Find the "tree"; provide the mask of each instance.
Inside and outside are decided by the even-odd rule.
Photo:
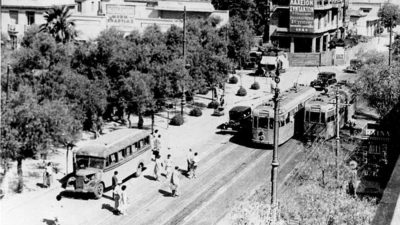
[[[379,9],[378,13],[378,17],[382,18],[381,19],[381,23],[382,23],[384,27],[389,28],[390,35],[389,40],[389,66],[391,63],[391,57],[392,51],[391,53],[392,47],[392,30],[400,21],[400,10],[398,5],[396,5],[387,2]]]
[[[246,22],[240,19],[241,18],[234,17],[231,21],[228,34],[229,35],[228,56],[230,58],[235,62],[236,62],[238,66],[242,65],[244,61],[248,58],[248,54],[253,43],[253,33]]]
[[[41,152],[46,153],[52,146],[56,146],[60,144],[69,136],[74,136],[79,130],[79,125],[75,120],[71,114],[70,108],[64,101],[60,100],[51,101],[47,100],[39,102],[29,86],[22,86],[19,90],[11,95],[10,101],[6,105],[2,105],[1,148],[7,150],[7,156],[17,161],[17,170],[21,181],[20,186],[22,191],[22,162],[24,158],[32,157]]]
[[[356,90],[366,99],[367,99],[370,106],[377,110],[377,111],[382,119],[385,116],[398,104],[400,95],[400,68],[396,63],[393,67],[382,64],[374,64],[376,63],[363,66],[360,72],[362,75],[356,84]]]
[[[65,43],[75,39],[77,35],[75,28],[75,23],[71,20],[71,16],[70,7],[66,5],[61,6],[55,6],[44,13],[44,18],[46,22],[40,26],[41,30],[50,33],[54,37],[57,42]]]
[[[121,89],[120,93],[122,98],[123,98],[127,104],[126,110],[129,114],[133,113],[137,114],[139,118],[138,125],[139,129],[143,128],[143,114],[147,108],[153,104],[153,93],[151,92],[152,80],[151,76],[142,73],[137,71],[132,71],[129,73],[129,77],[124,78],[120,81]],[[129,127],[131,127],[131,123],[129,119]]]

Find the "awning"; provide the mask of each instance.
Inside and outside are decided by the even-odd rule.
[[[216,11],[211,3],[212,2],[195,2],[167,1],[158,1],[158,5],[155,7],[153,7],[157,10],[166,11],[184,11],[184,6],[186,6],[186,11],[191,12],[210,12]]]
[[[262,58],[260,64],[267,65],[276,65],[276,59],[277,61],[276,57],[266,56],[262,56]]]

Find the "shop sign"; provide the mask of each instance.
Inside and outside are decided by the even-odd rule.
[[[309,33],[313,33],[314,31],[314,0],[291,0],[290,3],[290,27],[289,31],[292,32]]]
[[[134,24],[135,14],[135,6],[133,5],[123,5],[111,4],[107,4],[106,7],[106,11],[107,23],[111,24],[115,26],[130,26]]]

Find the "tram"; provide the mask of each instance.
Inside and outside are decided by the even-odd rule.
[[[326,139],[333,138],[336,134],[336,94],[338,91],[339,99],[339,112],[340,116],[339,124],[340,128],[342,127],[351,119],[355,112],[356,95],[352,92],[351,88],[346,85],[337,84],[336,86],[333,86],[313,98],[305,104],[304,124],[305,136],[306,138],[311,139],[318,137]]]
[[[304,106],[306,102],[316,95],[316,90],[311,87],[302,85],[298,85],[282,93],[281,96],[278,119],[279,117],[279,131],[278,144],[281,145],[287,141],[296,134],[299,133],[303,134],[304,130]],[[273,131],[274,125],[274,104],[272,100],[271,100],[254,108],[252,116],[252,142],[256,143],[273,145],[274,135]]]

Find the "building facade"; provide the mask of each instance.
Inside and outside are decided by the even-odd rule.
[[[335,36],[340,36],[343,31],[343,10],[344,2],[341,0],[272,0],[271,28],[270,31],[271,41],[275,42],[279,47],[292,53],[299,52],[323,52],[328,50],[328,42]]]
[[[173,25],[182,27],[182,23],[184,7],[186,6],[187,18],[198,18],[219,17],[221,20],[220,26],[227,23],[229,19],[229,14],[227,10],[220,11],[215,10],[210,0],[107,0],[3,0],[1,12],[2,21],[1,23],[2,27],[1,31],[5,33],[10,29],[20,37],[22,37],[23,33],[30,25],[35,24],[39,25],[45,23],[43,16],[44,12],[55,5],[67,5],[71,7],[72,14],[71,19],[75,22],[79,40],[87,40],[96,38],[102,30],[112,27],[115,27],[120,30],[129,33],[135,30],[141,32],[148,26],[157,24],[163,32]]]
[[[383,0],[351,0],[349,6],[350,23],[349,24],[349,31],[353,32],[354,34],[366,36],[374,36],[378,28],[379,19],[378,14],[379,10],[383,4],[391,1]],[[394,1],[391,2],[394,3]]]
[[[9,35],[15,34],[17,37],[21,37],[25,31],[30,26],[34,24],[38,24],[39,25],[45,23],[43,13],[47,10],[51,8],[55,5],[67,5],[74,9],[75,5],[75,0],[2,0],[1,9],[1,32],[7,35],[11,39]]]

